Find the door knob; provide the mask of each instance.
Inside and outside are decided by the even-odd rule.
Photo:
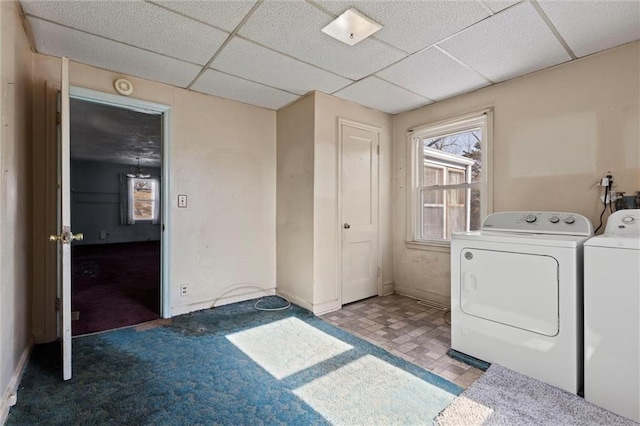
[[[343,228],[346,229],[350,229],[351,225],[348,223],[344,223]]]
[[[49,237],[49,241],[53,242],[60,241],[64,243],[65,244],[69,244],[74,240],[78,241],[82,241],[83,239],[83,233],[80,233],[74,234],[69,231],[65,231],[59,235],[50,235]]]

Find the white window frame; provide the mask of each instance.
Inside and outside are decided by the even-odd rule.
[[[470,192],[472,188],[479,188],[481,193],[481,221],[493,210],[492,157],[493,123],[493,110],[489,108],[455,118],[426,125],[409,130],[407,134],[407,150],[409,163],[408,172],[407,199],[407,243],[415,248],[434,246],[450,247],[450,240],[442,239],[429,239],[421,238],[422,215],[421,190],[428,188],[447,190],[448,189],[467,189],[467,200],[470,200]],[[481,182],[449,185],[422,186],[422,175],[425,157],[422,141],[429,138],[467,131],[481,127],[483,137],[481,143],[482,167]],[[458,157],[439,150],[431,150],[429,157],[438,157],[450,165],[452,161],[445,161]],[[467,173],[469,180],[472,174]],[[471,208],[468,201],[467,209]],[[469,214],[466,220],[470,220]]]

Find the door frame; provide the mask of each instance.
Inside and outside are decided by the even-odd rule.
[[[342,228],[343,224],[342,211],[342,148],[343,144],[342,135],[342,129],[345,125],[368,131],[374,132],[378,134],[378,150],[377,175],[376,188],[378,193],[376,209],[378,218],[376,228],[377,238],[376,255],[377,268],[381,271],[377,278],[378,295],[382,295],[382,281],[380,241],[380,151],[382,128],[341,117],[337,118],[337,141],[336,154],[337,158],[336,189],[336,197],[337,201],[336,205],[337,233],[337,266],[338,300],[339,306],[342,306],[342,248],[343,244],[342,237]]]
[[[70,98],[123,108],[146,113],[150,112],[162,115],[162,129],[161,152],[162,165],[161,170],[161,213],[162,217],[161,226],[161,251],[160,316],[164,318],[171,318],[170,263],[170,225],[170,192],[169,187],[170,159],[169,150],[171,143],[171,106],[107,93],[74,86],[70,86]]]

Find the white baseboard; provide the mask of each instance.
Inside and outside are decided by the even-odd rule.
[[[204,301],[178,306],[173,306],[171,310],[172,316],[180,315],[201,310],[208,309],[221,306],[228,304],[235,303],[258,298],[268,295],[275,295],[275,288],[268,288],[263,290],[257,290],[246,291],[240,294],[232,295]]]
[[[300,298],[280,289],[276,289],[276,294],[281,296],[288,300],[290,302],[306,309],[313,312],[313,308],[311,304],[308,302]]]
[[[401,295],[406,296],[417,299],[422,300],[434,302],[438,304],[446,306],[450,306],[451,300],[449,296],[445,296],[436,293],[418,289],[399,286],[396,285],[395,289],[395,293]]]
[[[313,313],[317,316],[341,309],[342,306],[340,302],[336,300],[330,301],[317,304],[314,304],[313,309]]]
[[[15,405],[17,397],[17,390],[28,361],[31,349],[33,346],[33,339],[32,337],[23,352],[17,365],[6,392],[3,396],[0,405],[0,425],[5,423],[11,406]]]

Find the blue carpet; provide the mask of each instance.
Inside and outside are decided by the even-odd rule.
[[[320,320],[304,309],[294,306],[285,311],[259,312],[254,309],[254,301],[249,301],[174,317],[170,324],[142,331],[131,328],[75,338],[73,342],[73,378],[67,382],[61,381],[59,349],[57,344],[37,345],[33,350],[18,392],[18,404],[10,409],[7,425],[64,424],[161,424],[166,425],[201,424],[329,424],[328,417],[320,414],[294,392],[354,361],[374,357],[404,371],[428,384],[431,390],[423,411],[431,420],[462,391],[460,387],[440,377],[390,354],[384,350]],[[228,335],[283,320],[293,317],[351,346],[349,350],[294,374],[278,379],[261,367],[229,340]],[[402,395],[406,399],[413,395]]]

